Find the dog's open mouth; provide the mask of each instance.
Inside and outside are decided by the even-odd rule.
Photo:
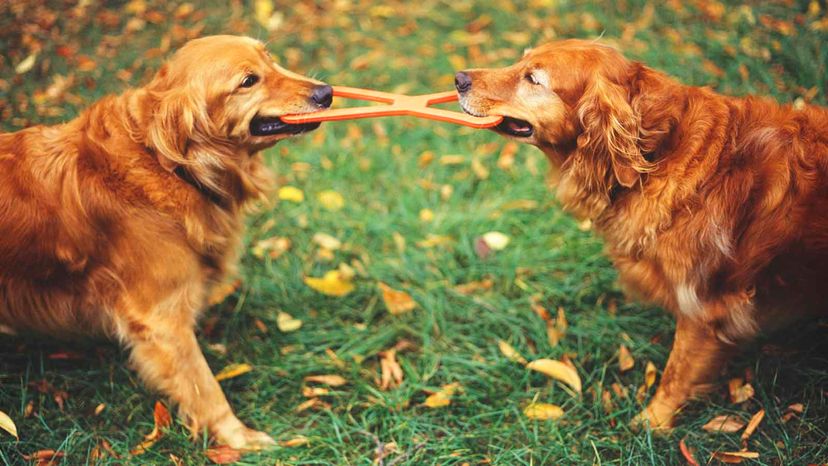
[[[497,130],[512,136],[519,137],[531,137],[535,130],[529,122],[515,118],[504,116],[503,120],[495,127]]]
[[[250,133],[254,136],[266,136],[284,134],[298,134],[313,130],[320,126],[319,122],[296,124],[290,124],[283,122],[279,117],[262,117],[256,116],[251,120],[250,127]]]

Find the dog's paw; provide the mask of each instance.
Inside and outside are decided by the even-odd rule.
[[[645,429],[649,429],[654,433],[660,435],[668,435],[672,430],[674,418],[674,413],[671,411],[655,409],[652,404],[633,418],[630,424],[633,429],[637,431]]]
[[[266,433],[254,430],[241,425],[231,430],[216,433],[216,441],[220,444],[226,445],[238,450],[255,451],[273,448],[277,445],[276,441]]]

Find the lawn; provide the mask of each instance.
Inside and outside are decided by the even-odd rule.
[[[746,447],[760,456],[745,464],[803,464],[828,462],[828,327],[812,323],[762,340],[727,368],[711,396],[688,407],[675,431],[664,437],[633,431],[627,425],[655,390],[644,383],[647,361],[663,369],[672,339],[673,320],[661,310],[624,300],[598,237],[561,211],[545,183],[546,161],[535,148],[511,144],[493,133],[405,117],[324,124],[316,133],[281,143],[266,153],[280,185],[301,190],[302,202],[279,199],[278,190],[251,214],[238,289],[203,315],[200,340],[214,372],[233,364],[249,364],[253,370],[221,383],[239,417],[284,443],[278,450],[244,456],[238,464],[429,465],[686,464],[678,445],[681,439],[703,465],[714,452],[741,450],[740,433],[708,433],[701,427],[716,415],[731,414],[745,421],[762,408],[767,414]],[[825,1],[720,2],[703,0],[593,2],[572,0],[371,2],[361,0],[182,2],[142,0],[102,2],[14,1],[0,5],[0,126],[8,132],[36,123],[64,121],[101,96],[146,82],[166,54],[194,36],[217,33],[245,34],[264,40],[287,67],[332,83],[412,93],[451,90],[454,69],[511,64],[526,47],[556,38],[601,36],[630,55],[694,85],[709,85],[726,94],[767,94],[780,100],[825,103],[828,25]],[[204,440],[193,442],[177,422],[141,456],[129,453],[153,428],[153,406],[160,396],[145,389],[126,363],[126,354],[107,342],[68,343],[0,336],[0,407],[18,426],[20,442],[0,430],[0,465],[26,464],[23,455],[50,448],[66,454],[56,464],[209,464]],[[502,339],[528,359],[569,359],[584,383],[582,394],[508,359],[498,347]],[[353,268],[355,290],[342,298],[323,295],[306,285],[304,277],[318,277],[342,264]],[[395,347],[404,378],[398,387],[380,390],[381,353]],[[387,311],[379,283],[409,294],[418,306],[398,316]],[[554,346],[537,307],[565,315],[569,328]],[[523,410],[534,401],[559,405],[565,415],[554,421],[528,419]],[[477,238],[495,230],[511,239],[504,249],[481,254]],[[746,402],[731,402],[728,380],[742,379],[756,391]],[[424,406],[429,395],[452,383],[460,385],[445,407]],[[310,375],[338,375],[348,382],[331,388],[303,380]],[[276,237],[290,239],[288,251],[262,249],[260,241]],[[303,322],[299,330],[279,331],[280,311]],[[621,373],[618,355],[622,343],[631,352],[635,367]],[[328,233],[341,243],[338,248],[321,248],[314,235]],[[318,196],[331,190],[343,196],[341,209]]]

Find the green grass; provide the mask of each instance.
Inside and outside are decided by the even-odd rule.
[[[672,336],[673,320],[663,311],[626,302],[615,284],[616,274],[602,252],[602,242],[561,212],[544,183],[545,161],[536,149],[521,146],[510,172],[495,166],[504,141],[493,133],[401,118],[327,124],[317,133],[281,144],[266,153],[281,182],[303,189],[307,198],[302,204],[279,202],[259,208],[250,218],[247,246],[273,235],[290,237],[294,247],[279,259],[242,258],[242,289],[204,315],[216,328],[201,339],[212,368],[248,361],[253,372],[221,383],[240,419],[283,440],[304,435],[309,445],[244,456],[241,464],[370,465],[378,442],[398,445],[384,464],[407,465],[682,464],[677,442],[684,437],[704,464],[712,451],[739,450],[739,434],[710,434],[699,427],[716,414],[734,413],[746,418],[763,407],[768,415],[748,446],[762,455],[754,464],[808,464],[828,461],[828,366],[825,328],[810,324],[759,343],[730,365],[710,399],[690,405],[673,434],[662,438],[630,431],[627,423],[642,407],[634,398],[648,360],[663,369]],[[113,26],[104,26],[103,6],[58,16],[51,32],[43,29],[48,8],[60,12],[63,1],[35,2],[13,15],[10,5],[0,6],[0,124],[5,130],[68,119],[98,97],[144,82],[160,61],[149,49],[182,44],[186,32],[246,34],[268,40],[270,50],[294,69],[337,84],[422,92],[449,89],[455,66],[502,66],[518,58],[524,47],[556,37],[594,37],[601,34],[633,56],[691,83],[738,95],[760,92],[788,102],[804,95],[824,105],[828,51],[824,29],[814,26],[826,13],[808,14],[808,2],[728,3],[719,18],[713,2],[687,2],[681,11],[662,5],[649,12],[646,2],[527,1],[518,9],[506,1],[394,2],[384,6],[355,1],[279,2],[285,21],[271,34],[254,22],[252,2],[201,3],[175,27],[171,18],[179,3],[149,1],[147,9],[166,13],[164,20],[125,34],[125,26],[132,16],[124,2],[109,2]],[[108,343],[73,344],[5,337],[0,338],[0,409],[13,417],[21,433],[20,443],[0,431],[0,465],[25,464],[21,455],[48,448],[65,451],[64,465],[86,464],[93,448],[105,439],[122,458],[105,457],[100,464],[170,464],[169,453],[189,464],[207,463],[203,442],[191,442],[180,424],[141,457],[127,455],[152,428],[152,407],[159,394],[147,391],[127,366],[125,354]],[[585,394],[579,399],[539,374],[533,374],[499,354],[497,339],[507,341],[529,358],[571,356],[584,382]],[[344,298],[323,297],[303,284],[303,275],[317,275],[352,259],[361,262],[356,291]],[[350,381],[325,398],[332,408],[295,413],[306,375],[336,373]],[[406,377],[399,389],[378,391],[378,354],[404,338],[415,345],[398,356]],[[529,308],[533,294],[549,309],[564,307],[571,327],[557,348],[548,344],[543,323]],[[384,308],[376,282],[409,291],[420,306],[410,314],[392,317]],[[474,238],[493,229],[511,236],[510,246],[482,261],[474,252]],[[757,396],[741,406],[728,402],[726,381],[750,370]],[[567,414],[558,422],[536,422],[523,417],[522,409],[533,399],[562,406]],[[453,381],[464,387],[448,408],[420,407],[428,392]],[[319,261],[311,238],[316,231],[332,234],[345,243],[332,262]],[[617,382],[632,393],[607,415],[600,401],[600,390]],[[71,77],[70,95],[51,101],[37,99],[58,74]],[[321,207],[315,194],[328,188],[340,192],[347,204],[335,213]],[[456,293],[453,286],[491,276],[495,286],[471,297]],[[279,309],[304,321],[299,331],[282,335],[275,326]],[[32,384],[42,379],[69,394],[62,412],[50,394],[39,393]],[[635,369],[622,375],[617,368],[616,351],[625,342],[636,359]],[[76,59],[58,55],[66,45],[96,61],[95,69],[79,71]],[[415,244],[431,234],[452,236],[450,247],[427,249]],[[14,69],[34,48],[42,49],[32,71],[16,76]],[[783,424],[780,418],[790,403],[804,403],[805,413]],[[492,19],[481,35],[467,33],[465,24],[482,17]],[[538,202],[532,210],[506,210],[503,205],[522,198]],[[422,180],[454,188],[447,200],[436,190],[423,188]],[[466,157],[463,164],[442,166],[438,159],[447,153]],[[81,359],[55,360],[48,356],[64,349],[81,353]],[[489,178],[481,180],[470,167],[473,157],[489,170]],[[423,151],[434,151],[436,161],[421,169],[417,160]],[[427,207],[436,214],[432,223],[421,222],[419,212]],[[395,231],[407,241],[401,252],[394,243]],[[218,342],[227,347],[226,356],[207,347]],[[31,402],[36,414],[24,419],[25,406]],[[107,408],[97,416],[92,411],[102,402]]]

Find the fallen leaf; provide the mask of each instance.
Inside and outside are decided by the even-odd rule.
[[[99,403],[94,410],[94,415],[97,416],[101,414],[104,410],[106,407],[107,406],[103,403]]]
[[[163,403],[158,400],[155,405],[153,413],[154,421],[154,427],[150,434],[146,435],[143,442],[129,452],[130,454],[136,456],[144,453],[161,438],[163,437],[163,430],[169,427],[172,421],[169,411]]]
[[[231,282],[224,282],[217,285],[212,289],[208,299],[208,305],[213,306],[217,305],[225,301],[230,296],[237,291],[241,284],[241,280],[235,280]]]
[[[728,387],[731,401],[735,404],[739,404],[748,400],[754,396],[755,392],[750,383],[745,384],[742,378],[734,378],[729,381]]]
[[[15,424],[9,416],[4,412],[0,410],[0,429],[4,430],[10,434],[14,437],[19,440],[17,429]]]
[[[765,415],[765,410],[761,408],[758,412],[753,415],[744,431],[741,436],[741,440],[743,443],[743,447],[746,446],[747,441],[757,428],[762,421]]]
[[[425,239],[416,243],[418,247],[427,249],[451,244],[454,241],[452,237],[443,235],[428,234]]]
[[[233,464],[242,459],[242,452],[226,445],[219,445],[207,449],[205,453],[209,460],[214,464]]]
[[[698,462],[695,458],[693,454],[693,450],[688,447],[685,442],[685,438],[682,438],[679,442],[679,448],[686,461],[688,466],[700,466]]]
[[[625,345],[621,343],[619,350],[618,360],[619,368],[622,373],[627,371],[633,368],[635,363],[634,359],[629,351]]]
[[[324,208],[330,211],[336,211],[340,210],[344,207],[345,203],[344,199],[342,195],[336,191],[330,190],[326,190],[321,192],[317,195],[317,199]]]
[[[735,433],[744,428],[746,422],[734,415],[719,415],[707,422],[702,428],[704,430],[708,432]]]
[[[308,277],[304,277],[305,284],[311,288],[323,294],[331,296],[340,297],[344,296],[350,293],[354,290],[354,286],[352,282],[344,276],[340,270],[332,270],[325,273],[322,278]]]
[[[381,291],[383,301],[389,312],[393,315],[397,315],[409,312],[416,308],[417,304],[409,294],[403,291],[396,290],[379,281],[378,285]]]
[[[492,250],[499,251],[505,249],[510,242],[510,238],[506,235],[500,232],[496,231],[485,233],[482,237],[486,243]]]
[[[250,364],[244,363],[234,363],[236,364],[231,364],[223,368],[220,372],[215,375],[215,379],[220,382],[221,381],[229,379],[234,378],[247,373],[253,370],[253,368]]]
[[[36,53],[32,53],[19,63],[15,68],[15,72],[18,74],[24,74],[31,70],[35,65],[38,54]]]
[[[494,281],[490,278],[486,278],[479,281],[474,281],[462,284],[456,285],[454,288],[455,291],[463,295],[470,295],[480,291],[486,291],[491,289],[494,283]]]
[[[280,446],[288,448],[301,446],[306,445],[310,442],[307,437],[299,435],[291,439],[279,441],[278,443]]]
[[[293,332],[297,330],[302,327],[303,323],[301,320],[295,318],[286,312],[280,311],[277,317],[277,326],[280,331],[284,333],[288,333]]]
[[[441,390],[428,396],[422,405],[429,408],[438,408],[448,406],[451,402],[452,397],[460,388],[460,384],[456,382],[448,384],[442,386]]]
[[[515,349],[510,345],[506,342],[502,340],[498,340],[498,346],[501,353],[510,360],[514,362],[517,362],[523,365],[526,365],[528,361]]]
[[[527,418],[537,420],[555,420],[563,416],[564,412],[562,408],[554,404],[542,403],[532,403],[524,409],[524,414]]]
[[[335,387],[341,386],[346,384],[347,380],[341,376],[337,375],[311,375],[304,378],[304,382],[312,382],[319,383],[330,386]]]
[[[282,186],[278,191],[278,198],[281,200],[297,203],[300,203],[304,201],[304,193],[299,189],[295,187],[291,186]]]
[[[538,359],[527,364],[527,368],[544,374],[552,378],[560,381],[568,385],[578,393],[582,393],[582,384],[577,371],[564,363],[559,361],[548,359]]]
[[[478,257],[482,259],[485,259],[491,254],[492,250],[491,248],[482,237],[475,239],[474,248],[475,252]]]
[[[645,385],[648,389],[653,386],[656,380],[657,376],[657,368],[651,361],[647,361],[645,368]]]
[[[399,386],[403,381],[403,371],[396,359],[396,349],[390,349],[379,353],[380,358],[381,374],[380,390],[385,391]]]
[[[64,458],[65,453],[51,449],[43,449],[27,455],[22,455],[23,459],[27,461],[34,462],[35,466],[56,466],[59,459]]]
[[[333,251],[340,249],[342,244],[338,239],[328,234],[319,232],[313,235],[312,241],[317,244],[323,248]]]
[[[254,256],[258,258],[263,258],[267,255],[272,259],[276,259],[289,250],[292,244],[290,239],[285,237],[276,236],[269,238],[257,242],[254,246],[251,251]]]
[[[421,209],[419,213],[419,217],[420,221],[426,223],[430,222],[434,220],[434,212],[430,209],[424,208],[426,209]]]
[[[725,463],[732,464],[738,464],[742,463],[744,459],[755,459],[759,458],[759,453],[755,452],[740,451],[738,452],[714,452],[711,456],[711,458],[715,458]]]

